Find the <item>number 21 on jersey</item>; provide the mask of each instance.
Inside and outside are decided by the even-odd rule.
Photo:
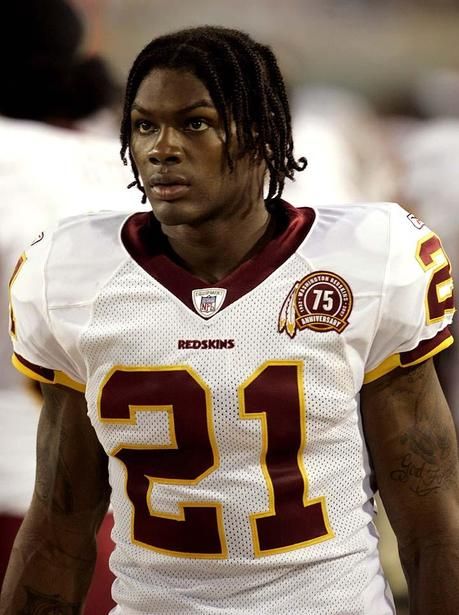
[[[179,503],[179,514],[164,513],[154,509],[154,484],[183,485],[196,485],[219,467],[219,453],[214,433],[212,414],[212,398],[210,389],[194,370],[187,366],[141,367],[120,367],[112,369],[101,385],[98,401],[99,418],[104,423],[136,425],[136,412],[168,412],[169,443],[165,445],[122,444],[110,453],[124,464],[126,471],[126,490],[133,507],[131,539],[134,543],[168,555],[197,558],[227,558],[222,503],[213,501],[188,501]],[[303,459],[306,443],[306,421],[303,388],[303,363],[296,361],[274,361],[265,363],[238,388],[239,420],[260,420],[262,439],[261,468],[269,496],[269,509],[248,515],[251,527],[254,555],[258,557],[304,547],[332,538],[333,533],[329,525],[324,496],[308,500],[308,481]]]

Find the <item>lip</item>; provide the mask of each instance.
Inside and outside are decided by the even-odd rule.
[[[152,187],[159,185],[163,186],[172,185],[189,185],[190,182],[183,176],[166,173],[157,173],[152,175],[149,181],[149,185]]]
[[[150,178],[149,185],[151,187],[153,194],[162,200],[170,201],[182,197],[190,188],[190,184],[186,178],[180,175],[162,174],[157,173]]]
[[[190,190],[190,186],[187,184],[154,184],[152,187],[152,193],[160,199],[164,201],[172,201],[182,197],[184,195]]]

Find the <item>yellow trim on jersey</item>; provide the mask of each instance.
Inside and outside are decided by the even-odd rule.
[[[11,360],[13,365],[20,373],[33,380],[48,384],[60,384],[62,385],[80,392],[85,392],[85,385],[72,379],[63,372],[51,370],[54,374],[53,380],[48,379],[29,368],[19,361],[19,360],[14,353]]]
[[[454,341],[453,336],[450,336],[441,343],[426,354],[411,362],[407,363],[401,364],[400,354],[393,355],[384,360],[379,366],[366,373],[364,377],[364,385],[374,381],[398,367],[410,367],[421,363],[436,355],[441,351],[451,346]]]
[[[85,392],[86,388],[85,384],[79,382],[72,379],[66,374],[60,371],[55,371],[54,373],[55,375],[53,384],[60,384],[67,387],[83,393]]]
[[[25,252],[23,252],[18,260],[18,264],[16,265],[16,269],[13,274],[9,282],[8,289],[8,300],[10,320],[10,335],[12,339],[17,339],[16,330],[16,320],[14,314],[11,297],[12,287],[20,272],[27,260],[27,256]]]
[[[27,377],[36,381],[49,384],[53,384],[53,380],[50,380],[44,377],[27,367],[18,360],[14,353],[11,358],[12,365],[21,373]]]

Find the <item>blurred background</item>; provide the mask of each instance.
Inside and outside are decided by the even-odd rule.
[[[309,160],[308,170],[285,193],[295,204],[357,200],[398,200],[421,215],[441,234],[454,261],[457,242],[449,236],[455,232],[449,209],[458,201],[458,178],[459,64],[459,3],[454,0],[285,0],[192,0],[73,0],[86,24],[85,50],[90,53],[103,53],[117,82],[123,84],[132,61],[139,49],[155,36],[181,27],[206,23],[239,27],[273,47],[288,85],[293,110],[297,156],[306,155]],[[432,208],[438,221],[430,220]]]
[[[76,0],[90,20],[88,44],[103,50],[118,76],[123,79],[137,50],[154,36],[180,27],[205,23],[226,25],[244,29],[256,37],[270,42],[279,58],[284,73],[292,87],[313,82],[336,84],[351,88],[368,97],[377,105],[386,109],[397,106],[432,71],[458,68],[459,48],[457,37],[459,22],[459,6],[455,0],[286,0],[234,0],[227,2],[214,0]]]
[[[93,135],[110,141],[110,146],[115,149],[123,86],[130,65],[139,50],[155,36],[184,27],[208,23],[240,28],[273,47],[287,82],[292,105],[296,155],[308,157],[308,169],[284,191],[286,199],[297,205],[312,205],[316,203],[379,200],[396,200],[423,220],[441,236],[452,261],[456,263],[459,238],[459,3],[455,0],[281,0],[112,0],[72,0],[84,27],[79,53],[104,58],[115,87],[104,105],[78,120],[73,127],[81,135]],[[399,615],[406,614],[406,589],[398,560],[396,544],[381,506],[378,525],[381,532],[383,561],[397,602]],[[451,406],[459,409],[454,373],[457,359],[454,347],[443,353],[437,365]]]

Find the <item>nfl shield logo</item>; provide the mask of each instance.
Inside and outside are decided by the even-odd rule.
[[[216,296],[215,296],[207,295],[209,296],[205,296],[201,297],[201,300],[200,311],[206,313],[212,313],[216,311]]]
[[[204,318],[208,319],[218,312],[223,304],[226,296],[226,289],[216,288],[209,288],[205,289],[197,289],[192,291],[193,304],[198,314]]]

